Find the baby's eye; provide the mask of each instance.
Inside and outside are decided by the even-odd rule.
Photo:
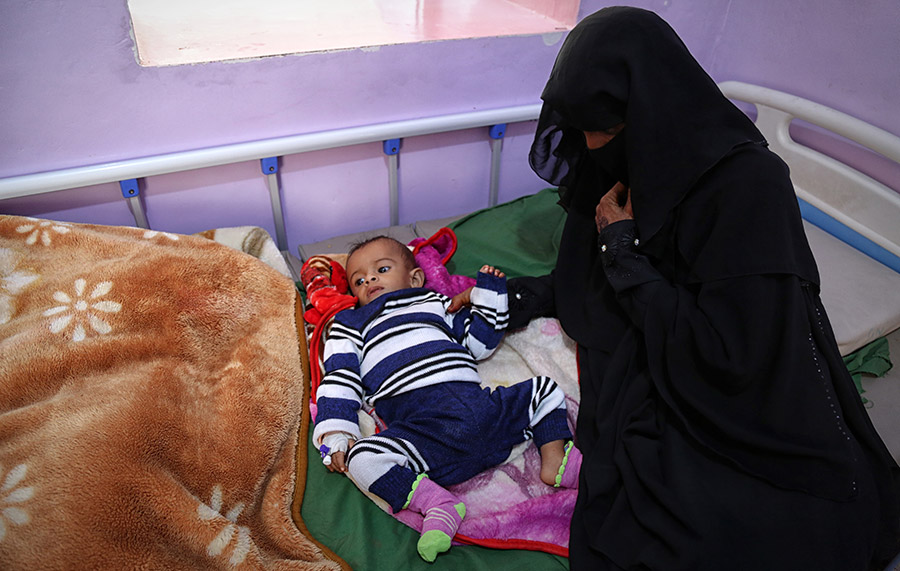
[[[363,278],[358,278],[353,282],[355,287],[356,285],[357,287],[361,285],[365,282],[365,279]]]
[[[390,270],[390,266],[381,266],[383,267],[379,267],[377,271],[382,274],[387,272]]]

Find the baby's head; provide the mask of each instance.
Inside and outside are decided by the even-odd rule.
[[[347,260],[346,267],[351,293],[358,298],[360,306],[364,306],[382,294],[412,287],[423,287],[425,280],[425,275],[422,269],[418,267],[411,251],[404,245],[395,239],[385,236],[377,236],[352,247]]]

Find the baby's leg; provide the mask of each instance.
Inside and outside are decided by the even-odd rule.
[[[417,453],[415,447],[406,440],[385,435],[386,431],[380,434],[367,437],[360,440],[351,448],[347,456],[347,464],[350,475],[359,486],[385,500],[395,513],[404,508],[409,499],[409,495],[419,474],[427,471],[428,467]]]
[[[422,515],[424,519],[417,550],[422,558],[432,563],[437,555],[448,550],[466,511],[465,504],[449,492],[425,476],[428,466],[414,444],[408,440],[386,435],[388,431],[362,439],[350,450],[347,461],[350,474],[358,484],[386,501],[395,513],[403,509],[409,509]]]
[[[466,513],[466,505],[447,490],[432,481],[424,475],[420,475],[416,482],[407,507],[411,510],[421,514],[424,518],[420,538],[417,544],[417,549],[420,555],[425,561],[433,562],[439,554],[448,551],[451,546],[452,538],[456,533]]]
[[[532,396],[529,409],[530,413],[529,427],[541,455],[541,466],[540,477],[543,482],[552,486],[569,488],[577,486],[577,478],[581,462],[581,454],[571,443],[572,435],[566,420],[565,393],[551,378],[540,376],[531,379],[532,389]]]

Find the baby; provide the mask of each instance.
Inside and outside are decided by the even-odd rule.
[[[359,299],[358,307],[340,312],[335,319],[325,346],[325,373],[317,394],[317,421],[313,436],[330,471],[349,472],[357,483],[386,501],[394,512],[409,508],[425,517],[417,548],[421,557],[429,562],[448,549],[466,511],[465,505],[444,487],[467,479],[506,460],[514,446],[531,437],[541,452],[541,481],[557,487],[576,487],[582,454],[571,443],[572,435],[567,426],[564,392],[549,377],[539,377],[493,390],[481,386],[475,361],[488,357],[501,341],[508,319],[505,274],[490,265],[482,266],[474,287],[452,299],[423,288],[425,276],[406,245],[381,235],[352,248],[346,267],[352,293]],[[361,439],[357,412],[363,404],[376,409],[388,428],[372,436]]]

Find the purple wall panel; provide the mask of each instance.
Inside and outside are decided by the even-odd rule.
[[[733,2],[705,64],[717,80],[732,79],[751,82],[788,92],[840,110],[894,133],[900,133],[900,113],[894,112],[900,100],[900,77],[895,60],[900,50],[900,3],[888,1],[847,2],[843,0],[824,0],[813,2],[804,0],[800,2],[766,2],[764,11],[758,3]]]
[[[134,225],[134,218],[129,209],[127,202],[123,200],[119,186],[116,182],[35,196],[9,199],[0,201],[0,213],[5,214],[46,218],[55,220],[113,225]]]
[[[297,235],[305,237],[298,243],[318,240],[365,229],[387,226],[389,221],[387,169],[384,155],[379,142],[345,148],[320,151],[286,157],[282,162],[282,180],[286,230],[291,245],[296,244],[290,238]]]
[[[528,165],[528,155],[532,144],[537,123],[535,120],[508,125],[506,135],[503,140],[498,195],[498,202],[505,202],[527,194],[532,194],[548,186],[546,182],[535,175]]]
[[[403,222],[413,221],[418,217],[416,213],[425,213],[424,218],[435,218],[463,213],[468,210],[487,206],[490,177],[490,141],[486,129],[473,129],[437,137],[421,137],[404,141],[400,161],[400,184],[403,191],[400,204],[400,217]]]
[[[142,187],[148,222],[153,229],[179,233],[192,233],[212,228],[245,225],[270,227],[274,237],[274,227],[267,184],[258,160],[146,178]]]

